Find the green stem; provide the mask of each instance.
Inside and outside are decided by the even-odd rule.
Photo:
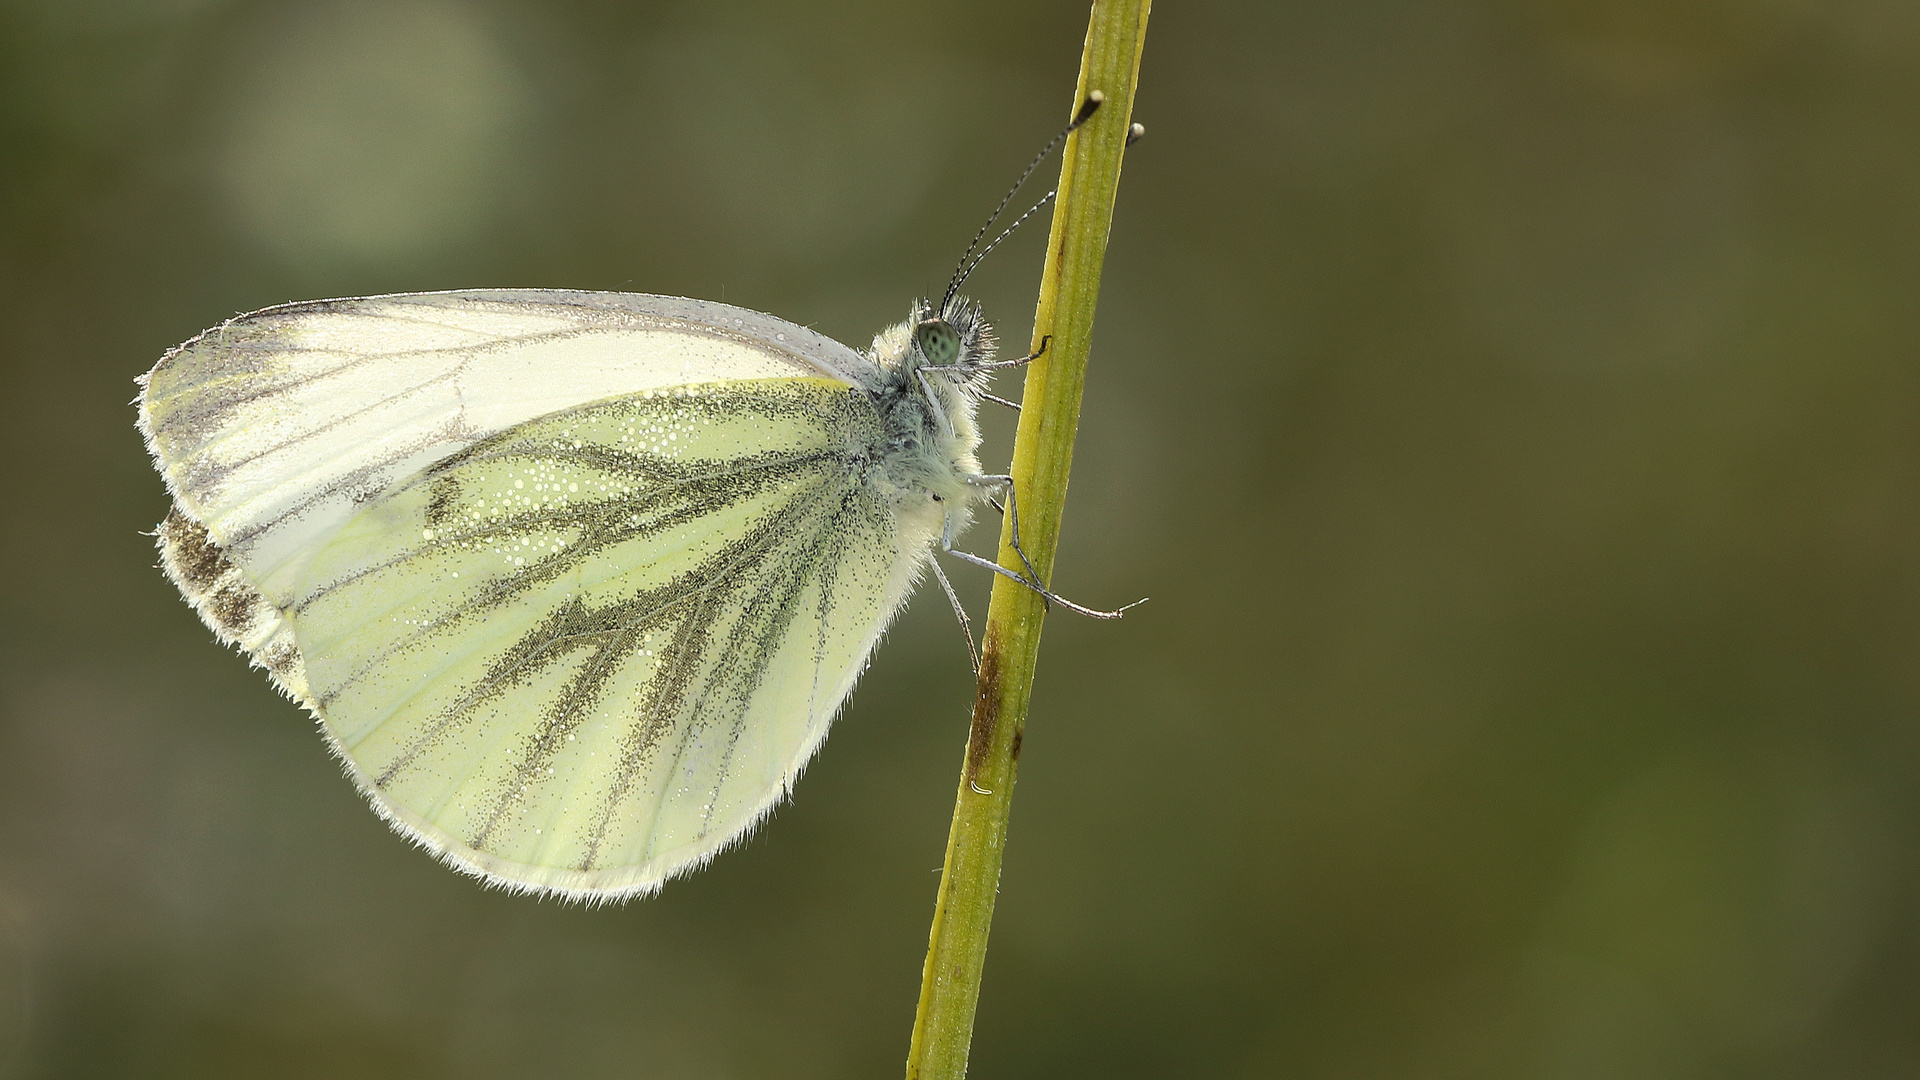
[[[1012,465],[1023,547],[1043,580],[1050,580],[1071,461],[1100,279],[1151,0],[1095,0],[1072,112],[1095,89],[1105,96],[1100,110],[1067,141],[1032,341],[1035,352],[1046,339],[1046,352],[1029,367]],[[980,676],[907,1066],[907,1080],[959,1080],[965,1072],[1045,606],[1035,592],[996,576],[984,635]],[[999,560],[1004,566],[1019,567],[1009,520],[1003,528]]]

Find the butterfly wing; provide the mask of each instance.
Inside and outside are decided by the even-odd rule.
[[[168,570],[214,628],[249,651],[319,716],[357,781],[396,825],[457,865],[511,886],[599,897],[647,891],[740,835],[780,797],[814,749],[923,563],[923,538],[902,539],[891,512],[860,474],[880,438],[878,416],[854,384],[862,357],[795,326],[715,304],[674,312],[661,297],[470,292],[300,305],[239,319],[170,354],[150,376],[141,411],[157,461],[177,498],[161,537]]]
[[[285,305],[231,320],[171,352],[144,379],[140,418],[150,449],[178,504],[277,603],[283,603],[305,553],[352,514],[362,499],[480,439],[540,415],[605,397],[707,380],[822,375],[855,384],[871,364],[848,348],[802,327],[728,305],[648,295],[546,291],[477,291],[399,295]]]
[[[367,506],[316,556],[289,612],[315,705],[360,782],[392,816],[458,863],[514,883],[588,895],[641,891],[702,860],[750,826],[779,798],[815,749],[917,565],[901,558],[888,509],[848,462],[876,437],[879,421],[864,396],[828,379],[778,379],[693,387],[596,403],[521,425],[434,466]]]

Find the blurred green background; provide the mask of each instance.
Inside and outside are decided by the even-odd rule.
[[[1920,1071],[1920,7],[1908,0],[1163,0],[1152,20],[1136,117],[1150,128],[1124,172],[1057,587],[1089,604],[1154,598],[1119,625],[1049,621],[974,1053],[980,1078],[1911,1078]],[[595,911],[489,893],[404,845],[364,807],[305,718],[204,630],[154,567],[148,530],[166,505],[134,430],[133,380],[172,345],[234,313],[290,299],[483,285],[626,289],[721,299],[807,323],[856,346],[932,289],[1023,162],[1068,115],[1086,11],[1075,2],[612,3],[572,0],[8,0],[0,3],[0,436],[9,501],[0,555],[0,1074],[24,1077],[887,1077],[901,1069],[968,713],[965,651],[936,589],[916,599],[793,799],[752,841],[653,900]],[[1002,248],[971,285],[1012,341],[1027,337],[1045,226]],[[1005,462],[1011,422],[995,416],[987,462]],[[956,568],[976,607],[987,582]]]

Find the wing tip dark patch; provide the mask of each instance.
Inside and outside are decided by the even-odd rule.
[[[263,601],[258,592],[239,580],[229,580],[208,596],[203,608],[204,614],[215,623],[217,628],[237,638],[245,634],[257,621]]]
[[[260,663],[275,675],[285,675],[300,663],[300,656],[297,648],[291,641],[280,641],[263,650],[258,657]]]
[[[253,586],[203,524],[190,517],[176,505],[156,530],[163,568],[202,620],[225,644],[240,645],[251,653],[250,638],[258,645],[257,633],[280,618],[282,613]],[[270,655],[254,655],[255,661],[278,677],[292,677],[302,666],[297,650],[289,643],[282,643],[290,655],[282,655],[277,646]]]
[[[176,506],[170,508],[166,517],[158,526],[157,533],[167,569],[190,599],[210,591],[233,566],[218,545],[213,541],[204,525],[186,516]]]

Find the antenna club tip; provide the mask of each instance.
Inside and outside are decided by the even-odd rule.
[[[1141,123],[1135,122],[1130,125],[1125,142],[1127,146],[1131,146],[1145,136],[1146,132],[1146,127]]]
[[[1077,127],[1089,120],[1104,102],[1105,96],[1102,91],[1095,89],[1087,93],[1073,122],[1073,127]]]

